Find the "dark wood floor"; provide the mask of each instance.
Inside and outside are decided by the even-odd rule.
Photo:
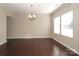
[[[48,38],[49,39],[43,39],[45,38],[41,39],[43,38],[39,39],[9,39],[6,41],[8,42],[0,46],[0,55],[5,56],[67,56],[67,55],[69,56],[74,55],[72,56],[78,55],[74,53],[74,52],[70,54],[71,51],[65,47],[61,45],[52,39]]]

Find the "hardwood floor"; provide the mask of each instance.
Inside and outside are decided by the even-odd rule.
[[[6,41],[8,42],[0,46],[0,55],[5,56],[68,56],[66,55],[71,56],[69,55],[75,56],[76,54],[76,56],[78,55],[73,52],[72,54],[69,53],[73,51],[68,50],[66,47],[65,47],[61,45],[52,39],[48,38],[47,39],[45,38],[46,39],[42,38],[40,39],[9,39]]]

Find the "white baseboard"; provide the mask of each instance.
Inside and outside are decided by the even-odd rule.
[[[0,42],[0,46],[1,45],[7,42],[7,40],[6,40],[2,42]]]
[[[65,44],[63,44],[63,43],[59,41],[54,39],[54,38],[51,37],[52,39],[56,41],[62,45],[66,47],[72,51],[79,55],[79,52],[74,49],[73,49]]]
[[[35,36],[37,37],[8,37],[8,39],[14,39],[25,38],[23,39],[30,38],[51,38],[51,36],[37,36],[39,37]]]

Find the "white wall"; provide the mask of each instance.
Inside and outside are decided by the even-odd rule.
[[[6,33],[7,29],[7,16],[11,15],[10,14],[9,12],[0,6],[0,45],[6,42],[7,36],[7,31]]]
[[[26,15],[22,14],[17,14],[17,16],[16,14],[14,18],[9,18],[8,21],[8,38],[49,38],[50,36],[50,18],[48,14],[37,14],[37,16],[36,20],[32,21],[28,20],[27,15],[26,13]]]
[[[52,35],[53,40],[54,39],[65,46],[71,49],[79,54],[79,4],[68,4],[70,5],[65,4],[63,5],[59,8],[53,13],[51,14],[52,18],[52,27],[51,25],[52,29],[52,34],[51,32]],[[72,9],[74,14],[73,17],[73,24],[74,22],[73,26],[74,30],[73,28],[74,31],[73,36],[75,37],[71,38],[60,35],[54,33],[54,25],[53,21],[54,23],[53,18],[57,16],[65,13],[69,11],[71,11]]]

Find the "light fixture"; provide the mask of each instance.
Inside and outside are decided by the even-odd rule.
[[[36,15],[34,13],[28,14],[28,18],[29,20],[33,20],[36,19]],[[33,7],[33,5],[30,5],[31,8]],[[32,9],[32,10],[34,10]],[[32,11],[32,12],[34,12]]]

